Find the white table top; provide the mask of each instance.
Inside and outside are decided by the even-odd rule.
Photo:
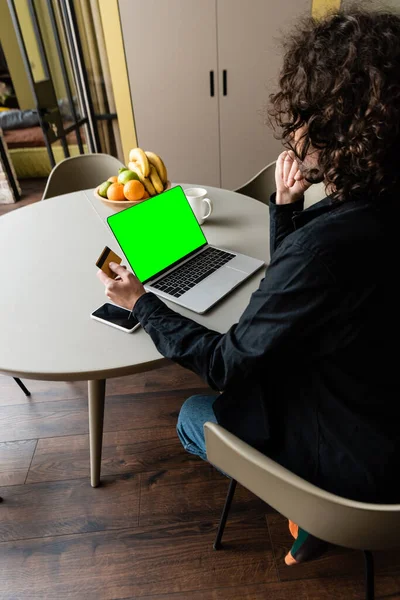
[[[0,219],[0,269],[1,291],[0,332],[0,372],[20,377],[49,380],[79,380],[108,378],[146,370],[162,364],[165,359],[159,354],[149,336],[140,328],[136,332],[129,334],[94,321],[88,315],[107,300],[103,285],[96,276],[97,269],[95,263],[105,244],[121,255],[119,247],[105,220],[113,211],[93,196],[93,190],[85,190],[38,202],[3,215]],[[248,254],[269,262],[269,211],[267,206],[257,201],[231,191],[205,186],[214,205],[213,215],[202,226],[209,243]],[[175,304],[168,303],[173,309],[217,331],[224,332],[237,321],[248,303],[251,293],[257,288],[265,270],[261,269],[206,314],[198,315]],[[181,184],[184,189],[196,184]]]

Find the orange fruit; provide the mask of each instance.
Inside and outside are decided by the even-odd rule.
[[[143,199],[148,199],[150,196],[148,192],[146,191],[148,190],[145,190],[143,195],[142,198]]]
[[[124,193],[124,187],[122,184],[116,183],[112,183],[107,190],[107,197],[109,200],[118,201],[122,201],[126,199]]]
[[[123,192],[127,200],[132,201],[137,201],[142,199],[145,191],[144,186],[139,180],[133,179],[126,183],[123,187]]]
[[[108,178],[108,182],[109,181],[113,183],[117,183],[118,181],[118,177],[116,176],[112,176]]]

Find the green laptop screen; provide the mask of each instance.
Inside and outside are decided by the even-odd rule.
[[[190,253],[208,243],[199,225],[181,186],[176,186],[156,196],[108,217],[107,221],[131,267],[140,281],[144,282]]]

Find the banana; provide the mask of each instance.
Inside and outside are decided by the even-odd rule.
[[[156,169],[163,185],[165,185],[167,181],[167,171],[164,163],[161,158],[157,154],[153,153],[155,152],[145,151],[145,153],[149,161]]]
[[[152,196],[156,195],[156,191],[154,187],[149,178],[144,177],[140,166],[135,162],[129,162],[128,166],[130,170],[131,170],[137,174],[140,180],[144,186],[149,195]]]
[[[148,158],[145,153],[141,148],[137,147],[130,150],[129,157],[129,161],[134,162],[138,162],[142,171],[143,175],[145,178],[149,177],[150,171],[150,164]]]
[[[154,165],[152,163],[150,166],[150,179],[157,193],[161,193],[164,189],[164,186],[160,178]]]

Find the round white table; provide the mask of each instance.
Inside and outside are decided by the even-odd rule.
[[[11,212],[0,218],[0,262],[1,296],[0,327],[0,372],[17,377],[45,380],[88,380],[91,486],[96,487],[100,480],[103,423],[106,379],[157,368],[169,362],[158,353],[150,337],[141,328],[131,335],[97,322],[89,317],[91,312],[106,301],[103,284],[97,279],[95,262],[106,244],[121,255],[118,245],[105,220],[114,211],[93,196],[93,190],[85,190],[42,201]],[[248,254],[269,263],[269,211],[267,206],[253,199],[231,191],[206,186],[214,205],[213,214],[202,227],[209,243]],[[247,305],[251,294],[257,288],[266,269],[261,269],[208,312],[202,316],[168,302],[169,306],[214,330],[225,332],[240,316]],[[196,184],[181,184],[184,189]]]

